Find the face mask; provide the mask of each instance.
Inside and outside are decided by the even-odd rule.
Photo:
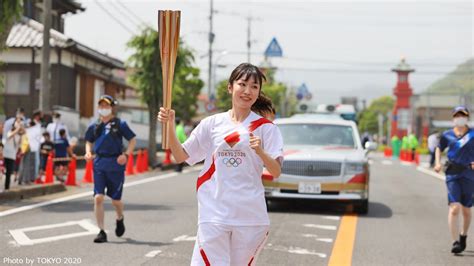
[[[98,109],[98,113],[102,116],[109,116],[112,112],[112,110],[110,109]]]
[[[53,122],[55,123],[59,122],[59,119],[57,118],[53,118]]]
[[[468,119],[465,117],[456,117],[458,118],[454,118],[453,121],[454,125],[458,127],[466,126],[468,122]]]

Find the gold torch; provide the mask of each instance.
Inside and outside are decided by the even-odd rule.
[[[180,11],[159,10],[158,16],[159,38],[160,53],[162,65],[163,93],[163,104],[164,108],[169,109],[171,108],[172,98],[172,88],[175,66],[178,50],[180,26]],[[162,123],[162,149],[169,149],[169,123]]]

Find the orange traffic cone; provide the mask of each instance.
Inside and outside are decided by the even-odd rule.
[[[143,159],[142,155],[142,151],[140,150],[138,150],[137,155],[136,165],[135,168],[137,173],[139,173],[143,172],[142,169],[142,159]]]
[[[166,150],[165,160],[163,161],[163,165],[166,165],[171,164],[171,153],[169,149]]]
[[[50,184],[54,182],[53,173],[53,167],[54,169],[53,160],[53,155],[51,152],[48,157],[45,172],[45,179],[44,184]]]
[[[131,153],[128,155],[128,159],[126,167],[126,173],[127,177],[129,175],[133,175],[134,173],[133,165],[134,161],[133,157],[133,153]]]
[[[93,183],[93,162],[92,160],[88,160],[86,164],[86,170],[82,180],[82,183]]]
[[[41,175],[37,177],[34,183],[37,184],[43,184],[42,177]]]
[[[68,176],[65,184],[69,186],[76,186],[76,168],[77,164],[76,159],[74,156],[69,163]]]
[[[143,156],[142,165],[143,165],[142,170],[146,172],[146,170],[147,172],[149,167],[148,162],[148,152],[145,148],[143,152]]]
[[[420,164],[420,157],[418,152],[416,152],[415,157],[415,162],[418,167]]]

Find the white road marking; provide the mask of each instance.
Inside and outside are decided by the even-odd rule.
[[[65,197],[43,202],[25,206],[4,211],[0,212],[0,217],[8,216],[9,215],[30,210],[50,205],[54,204],[68,201],[84,197],[92,196],[94,192],[90,191],[91,192],[85,192]],[[159,180],[170,178],[178,175],[178,173],[167,173],[169,174],[160,175],[152,177],[146,178],[142,180],[124,183],[124,187],[129,187],[147,183],[152,182]],[[199,170],[203,167],[199,166],[195,166],[188,169],[183,170],[183,173],[187,173]]]
[[[336,226],[330,225],[325,225],[309,224],[304,224],[303,226],[311,228],[316,228],[326,230],[336,230],[337,228]]]
[[[314,251],[301,248],[297,247],[291,247],[287,248],[282,246],[274,246],[270,244],[269,244],[263,249],[269,250],[286,252],[294,254],[305,255],[312,255],[317,256],[321,258],[326,258],[327,256],[326,254]]]
[[[329,220],[334,220],[339,221],[340,219],[340,217],[338,216],[324,216],[321,218]]]
[[[315,255],[320,257],[321,258],[326,258],[327,256],[326,254],[317,252],[316,251],[312,251],[305,249],[297,247],[290,247],[288,251],[288,252],[293,254],[310,255]]]
[[[317,241],[329,243],[332,243],[333,241],[333,239],[329,238],[318,238],[318,236],[313,234],[304,234],[301,236],[309,238],[313,238]]]
[[[90,220],[81,220],[79,221],[71,221],[63,223],[46,225],[10,230],[9,231],[11,235],[18,244],[22,246],[29,245],[51,242],[59,240],[97,234],[100,229],[93,224],[92,224]],[[31,239],[24,233],[28,232],[44,230],[62,227],[76,225],[80,226],[87,231],[49,237],[36,239]]]
[[[145,257],[152,258],[161,253],[163,251],[159,250],[153,250],[155,251],[151,251],[145,255]]]
[[[393,165],[393,162],[390,160],[383,160],[381,163],[384,165]]]
[[[410,166],[414,164],[410,162],[409,162],[401,161],[400,164],[404,166]]]
[[[174,242],[185,241],[196,241],[196,236],[180,235],[182,236],[179,236],[173,239]]]
[[[445,176],[441,174],[435,172],[427,169],[423,167],[417,167],[416,169],[421,172],[432,176],[443,181],[445,181]]]
[[[316,240],[321,242],[332,243],[333,241],[333,239],[329,238],[317,238]]]

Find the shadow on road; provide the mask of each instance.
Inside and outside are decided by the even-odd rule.
[[[295,200],[276,201],[272,200],[267,205],[269,213],[290,213],[313,214],[336,215],[343,215],[347,213],[351,213],[353,209],[351,203],[327,201]],[[392,217],[392,211],[390,207],[382,203],[369,201],[369,210],[368,214],[360,215],[361,217],[374,218],[388,218]]]
[[[361,215],[361,217],[374,218],[391,218],[393,214],[391,208],[388,206],[382,203],[376,202],[370,202],[369,200],[369,211],[366,215]]]
[[[170,245],[170,243],[157,242],[151,241],[142,241],[129,238],[123,238],[121,239],[125,241],[108,241],[108,243],[115,244],[121,244],[140,245],[144,245],[152,247],[156,247]]]
[[[42,208],[43,211],[63,213],[61,212],[92,212],[94,208],[93,200],[89,202],[83,202],[65,203],[57,204],[46,206]],[[173,208],[169,206],[165,205],[149,204],[139,204],[129,203],[125,202],[125,212],[133,211],[164,210],[172,210]],[[115,210],[110,201],[105,201],[104,206],[105,210]]]

